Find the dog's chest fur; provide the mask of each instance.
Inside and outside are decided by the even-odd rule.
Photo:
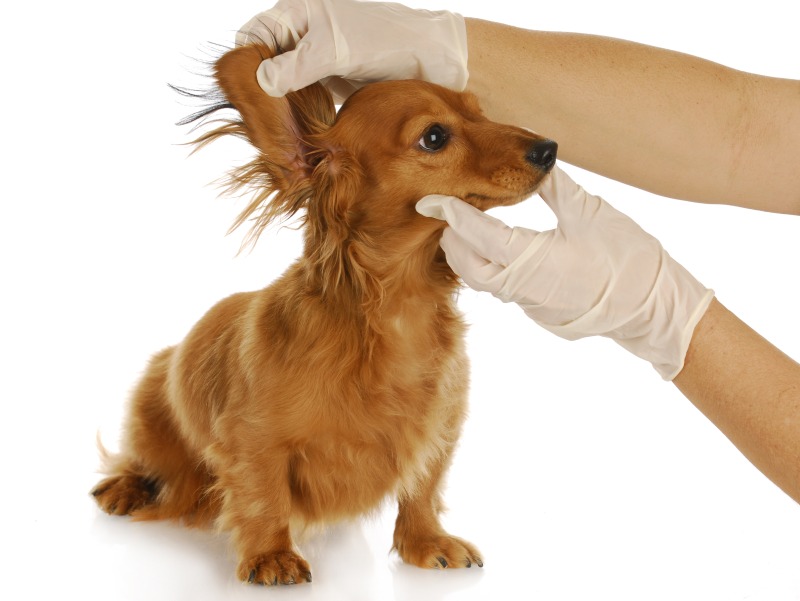
[[[387,494],[413,490],[419,479],[426,474],[430,460],[441,455],[455,443],[460,423],[453,423],[452,414],[464,414],[459,406],[465,402],[467,364],[460,335],[449,325],[445,336],[439,320],[458,320],[453,308],[421,307],[415,302],[408,302],[384,322],[385,329],[376,337],[365,358],[354,361],[343,351],[339,357],[339,365],[326,367],[323,373],[337,373],[338,377],[303,384],[308,398],[314,398],[315,406],[309,407],[308,422],[291,446],[290,475],[294,504],[304,518],[313,521],[363,513],[375,507]]]
[[[291,492],[293,514],[307,522],[327,521],[357,515],[375,509],[388,494],[413,491],[432,460],[452,451],[465,413],[468,364],[463,346],[464,326],[451,298],[420,296],[389,301],[380,323],[368,325],[358,314],[346,314],[300,284],[299,270],[292,270],[265,290],[233,296],[213,308],[178,351],[174,376],[183,379],[183,390],[191,392],[177,408],[191,425],[198,450],[224,444],[226,456],[256,458],[266,466],[284,462]],[[215,386],[193,387],[192,375],[213,367],[217,381],[227,383],[227,399],[219,398]]]

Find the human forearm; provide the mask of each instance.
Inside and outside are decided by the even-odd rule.
[[[800,502],[800,365],[770,344],[715,300],[696,328],[683,369],[674,380],[675,384],[733,443],[754,465],[795,500]]]
[[[621,40],[578,34],[531,31],[470,18],[466,20],[469,55],[469,89],[477,94],[488,117],[529,127],[558,141],[560,159],[662,195],[704,202],[718,202],[800,215],[800,172],[795,165],[800,150],[800,82],[751,75],[691,56]]]

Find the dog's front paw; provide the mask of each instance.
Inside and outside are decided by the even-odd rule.
[[[312,578],[309,565],[304,559],[292,551],[280,551],[269,553],[264,553],[251,558],[240,563],[237,572],[240,579],[246,582],[265,585],[284,585],[311,582]]]
[[[470,543],[454,536],[444,534],[425,538],[396,541],[395,547],[404,562],[424,568],[433,568],[437,569],[471,567],[475,565],[483,568],[483,561],[477,549]]]

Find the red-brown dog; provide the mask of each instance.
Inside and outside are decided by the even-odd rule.
[[[305,230],[305,252],[283,276],[263,290],[232,295],[214,306],[179,344],[154,356],[132,399],[121,452],[106,463],[107,476],[92,492],[106,512],[141,519],[173,519],[202,524],[214,520],[231,534],[239,557],[238,578],[264,584],[286,584],[312,580],[309,565],[297,552],[289,529],[295,523],[326,523],[370,512],[391,494],[400,500],[393,543],[402,560],[425,568],[483,565],[475,546],[444,531],[439,522],[442,482],[465,417],[468,375],[463,339],[465,328],[453,299],[458,283],[437,245],[444,223],[417,214],[414,205],[431,192],[461,197],[481,209],[516,203],[532,194],[555,160],[556,145],[523,129],[487,121],[473,96],[419,81],[376,82],[355,93],[336,114],[330,95],[319,83],[279,99],[267,96],[254,78],[258,64],[273,53],[266,45],[240,47],[225,54],[215,65],[216,80],[226,100],[242,117],[203,135],[200,144],[228,134],[245,137],[260,151],[256,159],[232,175],[231,187],[254,186],[258,193],[237,224],[253,219],[253,240],[274,219],[299,213]]]

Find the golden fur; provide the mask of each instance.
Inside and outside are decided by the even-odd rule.
[[[254,76],[260,60],[273,54],[266,45],[238,47],[222,56],[215,66],[216,81],[226,101],[240,113],[242,120],[226,121],[197,141],[201,145],[225,134],[246,137],[259,151],[257,158],[231,175],[231,187],[256,187],[256,196],[236,223],[253,222],[252,242],[273,219],[300,214],[305,234],[304,253],[279,279],[263,290],[231,295],[212,308],[179,344],[155,355],[131,399],[121,451],[106,463],[107,477],[92,491],[100,507],[109,513],[143,519],[173,519],[200,525],[214,521],[231,534],[239,558],[238,577],[253,583],[284,584],[311,580],[310,568],[294,547],[290,528],[294,523],[327,523],[372,511],[390,494],[400,501],[393,544],[404,561],[423,567],[458,567],[483,564],[476,547],[445,532],[440,525],[442,481],[466,415],[468,369],[463,340],[465,328],[454,302],[457,281],[437,245],[444,223],[417,215],[414,203],[428,193],[454,194],[482,208],[519,202],[533,192],[552,164],[535,165],[530,155],[544,139],[522,129],[485,120],[474,97],[415,80],[370,84],[352,96],[336,115],[330,95],[319,83],[279,99],[266,96]],[[441,126],[429,142],[447,141],[439,150],[419,146],[434,124]]]

